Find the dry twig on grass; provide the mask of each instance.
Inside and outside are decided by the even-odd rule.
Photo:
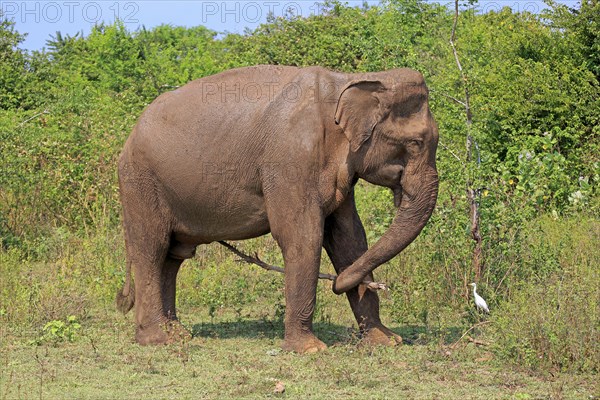
[[[470,336],[467,336],[467,340],[472,343],[479,346],[488,346],[489,344],[489,343],[475,339]]]
[[[483,321],[476,324],[475,324],[468,329],[463,334],[456,342],[449,346],[450,349],[454,349],[470,331],[479,326],[481,326],[490,323],[490,321]],[[488,344],[474,339],[469,336],[468,339],[471,343],[472,342],[477,345],[486,345]]]
[[[257,265],[266,270],[284,273],[284,269],[283,268],[271,265],[261,260],[256,252],[253,257],[242,252],[234,246],[224,241],[218,241],[218,243],[225,247],[239,257],[244,262]],[[389,290],[388,286],[385,283],[369,281],[364,281],[360,283],[366,285],[368,289],[372,291],[383,290]],[[334,281],[338,277],[335,275],[323,273],[319,273],[318,279]]]

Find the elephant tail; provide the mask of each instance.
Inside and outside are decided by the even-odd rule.
[[[116,304],[118,310],[125,314],[132,309],[134,305],[135,291],[132,279],[131,272],[131,265],[130,261],[127,261],[126,268],[126,275],[125,282],[122,289],[118,290],[116,297]]]

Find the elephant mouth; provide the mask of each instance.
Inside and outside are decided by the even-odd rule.
[[[401,185],[398,186],[394,188],[392,188],[394,200],[394,205],[397,209],[400,205],[404,194],[404,191]]]
[[[402,183],[402,179],[404,174],[404,166],[400,165],[400,169],[395,180],[396,184],[395,185],[391,187],[392,193],[393,191],[394,204],[395,208],[399,208],[405,193]]]

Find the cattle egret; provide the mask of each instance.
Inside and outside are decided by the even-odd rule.
[[[489,313],[489,311],[488,306],[486,302],[482,297],[477,294],[476,289],[476,283],[472,283],[470,284],[473,288],[473,293],[475,301],[475,304],[477,308],[484,311],[484,312]]]

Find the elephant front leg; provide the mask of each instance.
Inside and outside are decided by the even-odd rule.
[[[353,192],[336,211],[328,217],[325,223],[325,229],[323,245],[327,252],[338,275],[364,253],[368,247],[365,232],[355,207]],[[377,293],[367,289],[365,285],[360,285],[346,292],[350,305],[359,327],[364,344],[380,344],[393,346],[402,343],[402,338],[381,323],[380,316],[380,305],[379,298]],[[369,274],[368,278],[374,282],[373,274]]]
[[[402,343],[402,338],[384,325],[380,320],[379,307],[379,299],[378,294],[370,290],[363,285],[358,286],[346,293],[353,312],[358,324],[362,339],[365,344],[376,345],[384,345],[393,346]],[[335,267],[338,274],[344,269]],[[372,274],[368,277],[374,281]]]
[[[319,258],[314,248],[307,248],[305,243],[284,246],[285,274],[285,298],[286,302],[285,323],[285,331],[283,349],[300,353],[309,353],[324,350],[327,346],[315,336],[313,332],[312,322],[316,301],[316,292],[318,276]]]
[[[285,299],[286,303],[284,340],[282,348],[287,351],[293,351],[299,353],[307,353],[316,352],[326,349],[326,345],[314,335],[312,328],[312,321],[315,308],[316,296],[323,232],[323,225],[320,208],[292,214],[283,214],[282,210],[271,210],[269,217],[272,234],[278,243],[283,253],[285,268]]]

